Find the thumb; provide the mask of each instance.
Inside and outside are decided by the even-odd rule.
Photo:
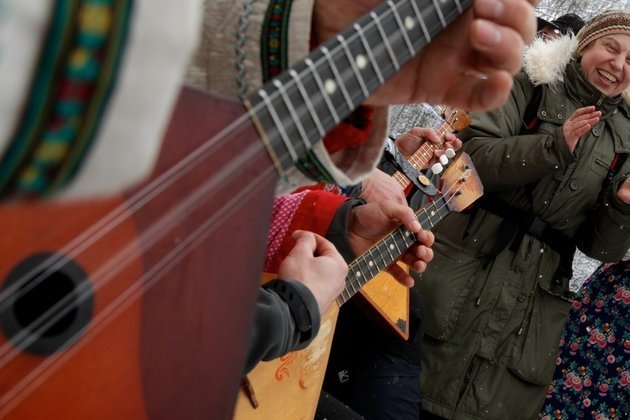
[[[316,252],[317,246],[317,241],[314,233],[302,230],[297,230],[293,232],[291,236],[295,242],[293,247],[290,252],[291,256],[292,255],[312,256]]]

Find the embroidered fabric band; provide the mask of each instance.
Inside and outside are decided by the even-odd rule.
[[[0,196],[23,196],[48,194],[66,185],[77,172],[98,130],[116,78],[127,36],[133,0],[58,0],[54,6],[50,24],[25,108],[10,145],[0,162]]]

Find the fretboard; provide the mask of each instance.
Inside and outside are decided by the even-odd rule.
[[[278,170],[282,172],[289,168],[331,129],[346,117],[373,92],[396,72],[449,24],[471,6],[473,0],[390,0],[383,3],[311,53],[302,61],[266,84],[245,101]]]
[[[405,251],[415,243],[416,239],[415,235],[403,226],[389,234],[366,252],[357,258],[349,265],[349,269],[344,290],[336,300],[339,305],[344,304],[368,282],[398,259]],[[418,210],[416,214],[423,229],[431,229],[450,212],[446,196],[440,196],[436,201]]]
[[[449,132],[453,132],[454,130],[450,124],[446,120],[436,129],[436,133],[441,140],[441,144],[439,145],[426,141],[407,159],[416,169],[421,170],[427,168],[430,161],[434,154],[435,150],[440,148],[444,141],[444,136]],[[397,171],[392,176],[401,186],[403,190],[409,186],[412,183],[402,171]]]

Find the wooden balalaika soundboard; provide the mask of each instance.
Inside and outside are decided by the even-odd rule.
[[[21,418],[107,419],[116,418],[199,418],[226,419],[232,416],[248,345],[271,210],[273,194],[278,177],[311,152],[312,146],[423,48],[438,33],[471,6],[473,0],[391,0],[380,5],[253,94],[242,105],[185,88],[179,96],[153,176],[142,185],[116,198],[73,203],[32,203],[4,204],[0,210],[0,279],[2,286],[0,293],[0,417]]]
[[[345,289],[323,317],[318,335],[306,349],[290,353],[272,361],[259,363],[244,379],[238,398],[234,416],[236,420],[249,419],[313,419],[322,385],[329,355],[339,308],[404,253],[415,241],[414,235],[403,226],[389,234],[350,264]],[[442,186],[441,192],[434,201],[415,212],[424,230],[430,229],[450,213],[463,210],[483,194],[483,188],[469,156],[462,153],[452,163],[441,178]]]

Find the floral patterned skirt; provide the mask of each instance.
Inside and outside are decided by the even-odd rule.
[[[561,341],[554,380],[550,386],[539,419],[626,419],[630,418],[630,260],[614,264],[602,264],[586,281],[582,287],[579,298],[573,304]]]

